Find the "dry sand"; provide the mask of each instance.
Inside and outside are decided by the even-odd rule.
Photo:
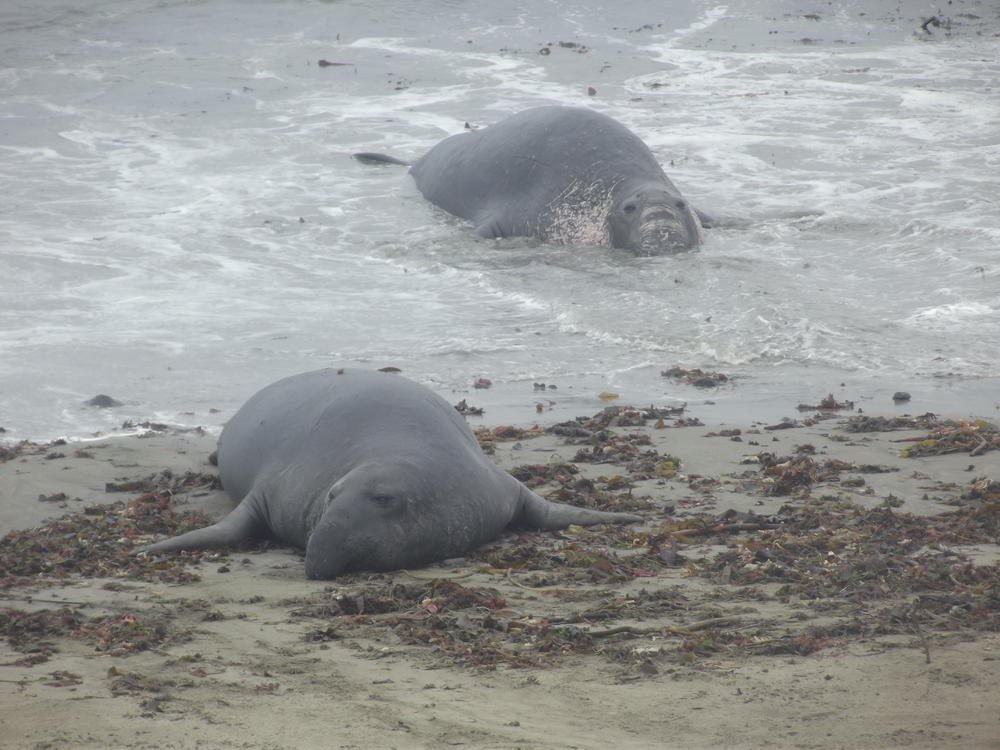
[[[997,505],[968,498],[973,478],[1000,478],[1000,450],[904,459],[900,439],[927,436],[927,430],[848,433],[836,418],[787,430],[754,431],[754,424],[735,425],[611,427],[622,443],[681,459],[679,474],[631,481],[631,490],[604,478],[637,473],[621,456],[612,463],[572,462],[580,447],[552,434],[496,443],[496,460],[505,467],[575,463],[580,473],[541,486],[544,495],[589,479],[607,495],[638,504],[647,523],[631,530],[598,529],[506,536],[475,555],[407,573],[350,575],[327,583],[305,580],[301,555],[281,547],[203,556],[193,569],[202,580],[185,584],[150,583],[121,577],[7,578],[0,589],[9,629],[13,610],[57,612],[62,604],[91,623],[158,622],[162,630],[150,649],[112,639],[103,643],[83,626],[18,645],[0,643],[0,746],[12,748],[608,748],[1000,748],[1000,634],[977,626],[969,610],[986,600],[995,606],[977,617],[997,619],[995,577],[984,576],[986,590],[948,584],[929,592],[894,590],[893,577],[878,573],[895,553],[916,569],[926,552],[960,567],[970,560],[997,573]],[[866,595],[849,579],[839,594],[808,596],[768,579],[742,586],[740,577],[769,569],[771,548],[709,574],[711,560],[782,529],[704,535],[684,532],[685,523],[731,509],[769,518],[783,507],[878,508],[889,499],[890,514],[928,516],[976,507],[993,539],[951,539],[875,555]],[[0,464],[0,532],[39,525],[48,518],[137,495],[105,492],[105,484],[148,477],[163,471],[208,473],[214,437],[189,431],[36,448]],[[816,446],[815,464],[836,458],[853,467],[819,479],[797,495],[771,496],[759,464],[743,462],[765,451],[788,457],[804,443]],[[219,516],[231,506],[221,491],[201,488],[176,495],[173,504]],[[848,556],[857,525],[845,522],[843,547],[831,543],[831,563]],[[949,596],[942,614],[915,617],[914,603]],[[676,547],[662,556],[649,551],[656,540],[669,549],[670,534],[640,534],[673,528]],[[740,428],[740,441],[706,433]],[[862,464],[899,470],[860,473]],[[378,612],[390,599],[405,609]]]

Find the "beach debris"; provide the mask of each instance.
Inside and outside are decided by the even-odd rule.
[[[675,366],[661,371],[661,376],[671,378],[680,382],[700,388],[716,388],[731,381],[730,377],[720,372],[706,371],[698,368],[688,369]]]
[[[820,468],[808,453],[800,453],[792,457],[779,458],[770,453],[763,453],[758,456],[764,478],[760,483],[765,495],[772,496],[799,494],[808,494],[811,487],[820,477]]]
[[[631,491],[634,481],[649,477],[641,473],[602,475],[592,479],[579,476],[579,468],[572,463],[552,463],[541,465],[521,465],[513,468],[510,473],[529,488],[535,489],[547,484],[556,485],[555,489],[544,493],[547,499],[580,507],[619,512],[628,512],[653,509],[654,505],[648,498],[633,495]]]
[[[656,407],[651,405],[647,408],[637,408],[629,406],[606,406],[601,412],[589,417],[580,417],[546,428],[547,432],[567,437],[589,437],[597,432],[611,428],[644,426],[651,420],[661,423],[668,419],[677,420],[677,426],[682,426],[679,419],[683,414],[686,407]],[[699,421],[695,420],[696,424],[701,425]]]
[[[455,405],[455,409],[463,416],[482,416],[485,410],[481,407],[477,407],[468,405],[466,399],[463,399]]]
[[[51,687],[73,687],[77,685],[82,684],[83,680],[79,674],[63,670],[57,670],[50,673],[40,681],[45,685]]]
[[[742,432],[738,427],[733,429],[725,429],[718,431],[713,431],[705,434],[703,437],[728,437],[733,440],[740,441]]]
[[[46,661],[58,650],[53,640],[60,636],[93,644],[96,651],[115,656],[124,656],[140,651],[161,646],[172,639],[165,622],[145,614],[128,613],[110,616],[88,618],[78,610],[66,606],[56,609],[43,609],[30,612],[13,608],[0,609],[0,633],[14,650],[28,655],[24,665],[29,666]],[[187,636],[178,634],[176,639],[183,640]]]
[[[170,636],[165,620],[151,617],[149,613],[140,614],[126,613],[107,617],[97,617],[87,620],[71,633],[69,637],[94,643],[95,650],[113,656],[125,656],[141,651],[160,647],[172,640],[185,640],[188,636],[180,635],[175,639]]]
[[[123,403],[105,394],[99,394],[85,402],[85,405],[97,408],[111,408],[123,406]]]
[[[170,695],[166,692],[167,688],[176,686],[173,681],[134,672],[123,671],[115,666],[108,668],[109,690],[113,696],[128,695],[140,698],[139,704],[143,717],[150,717],[158,713],[164,712],[164,704],[170,700]]]
[[[389,373],[400,373],[403,371],[399,368],[394,366],[385,366],[387,367],[378,368],[378,372]]]
[[[545,430],[550,433],[561,436],[573,438],[589,438],[594,434],[593,431],[585,428],[575,421],[568,421],[551,426]]]
[[[477,378],[473,383],[473,387],[476,389],[486,389],[491,388],[493,384],[492,381],[486,378]]]
[[[598,394],[598,398],[603,401],[611,401],[619,399],[621,394],[612,392],[605,391]]]
[[[9,608],[0,609],[0,633],[14,650],[22,653],[35,655],[33,663],[41,663],[48,660],[50,655],[58,650],[52,641],[53,636],[67,636],[85,621],[86,617],[70,607],[62,607],[56,610],[46,609],[29,612],[21,609]]]
[[[204,526],[212,522],[201,513],[173,510],[172,499],[177,495],[218,485],[216,476],[190,473],[179,476],[165,470],[141,482],[143,494],[126,502],[85,506],[82,512],[69,514],[39,528],[12,531],[0,541],[0,590],[27,583],[54,583],[74,575],[177,583],[198,580],[197,576],[185,569],[188,564],[200,560],[204,553],[177,555],[163,560],[143,559],[130,555],[131,550],[141,542],[155,536],[173,535]]]
[[[898,391],[893,394],[892,399],[895,402],[903,402],[911,400],[911,393],[903,391]]]
[[[11,445],[0,444],[0,462],[5,462],[28,455],[36,455],[45,453],[50,450],[50,446],[60,445],[64,445],[66,441],[55,441],[49,444],[40,444],[25,440]]]
[[[772,431],[796,428],[803,426],[795,421],[785,417],[781,422],[775,424],[764,426],[764,430]]]
[[[946,31],[951,31],[951,19],[948,17],[941,18],[935,15],[933,15],[925,19],[920,25],[921,30],[928,35],[932,35],[931,27],[944,29]]]
[[[893,417],[869,416],[851,416],[842,424],[848,432],[880,432],[904,430],[923,430],[932,429],[942,423],[935,414],[929,412],[916,417],[905,416]]]
[[[929,518],[897,513],[887,507],[871,509],[841,501],[784,508],[776,517],[734,512],[688,519],[669,518],[650,531],[631,529],[574,529],[548,534],[528,534],[475,551],[467,563],[468,572],[456,575],[408,574],[417,584],[360,576],[335,593],[321,592],[298,601],[292,616],[317,619],[339,637],[366,637],[384,643],[384,633],[392,632],[404,645],[424,647],[449,662],[484,669],[545,666],[571,655],[590,654],[633,665],[679,663],[741,655],[809,654],[856,637],[925,631],[992,631],[1000,627],[1000,567],[977,566],[945,546],[997,539],[998,510],[977,514],[967,507]],[[822,625],[803,617],[799,626],[764,620],[721,602],[776,601],[790,597],[824,616]],[[679,567],[692,575],[744,591],[731,596],[718,589],[713,598],[699,599],[695,589],[659,581],[655,587],[623,590],[624,583]],[[727,548],[708,557],[694,555],[685,545],[714,538]],[[464,583],[476,566],[495,583]],[[556,479],[579,476],[564,464],[551,471]],[[769,594],[759,587],[766,583],[779,585]],[[550,467],[525,467],[539,476]],[[621,547],[642,553],[623,556]],[[567,602],[579,602],[568,615]]]
[[[812,410],[825,411],[845,410],[848,409],[853,410],[854,406],[854,401],[848,401],[838,402],[831,392],[816,405],[799,404],[796,408],[801,411],[808,411]]]
[[[63,492],[58,492],[50,495],[41,494],[37,497],[39,502],[61,503],[65,503],[69,498],[67,494]],[[83,501],[77,496],[74,500],[79,501]]]
[[[737,475],[681,475],[681,459],[655,451],[649,433],[666,413],[615,406],[563,424],[564,433],[550,429],[578,451],[573,458],[515,467],[513,474],[546,497],[589,507],[637,510],[648,517],[646,526],[571,527],[553,532],[513,533],[459,558],[413,572],[344,574],[335,584],[294,599],[269,599],[264,606],[284,608],[292,620],[306,620],[301,637],[318,650],[334,639],[350,639],[374,659],[407,648],[423,648],[429,658],[482,670],[501,666],[544,667],[581,654],[607,660],[630,679],[656,679],[675,666],[781,654],[804,655],[874,636],[920,634],[910,644],[927,652],[941,638],[1000,630],[1000,566],[976,563],[962,551],[971,545],[1000,544],[1000,482],[984,474],[946,491],[953,510],[928,517],[899,512],[900,499],[889,496],[877,507],[861,507],[841,484],[897,468],[828,458],[812,444],[797,445],[791,455],[760,452],[749,469]],[[97,574],[109,579],[103,588],[117,592],[127,579],[188,581],[166,566],[204,558],[201,551],[135,568],[128,552],[145,535],[181,532],[171,507],[172,495],[193,491],[213,477],[159,473],[142,480],[129,503],[94,506],[26,536],[10,535],[0,543],[1,586],[11,599],[20,585],[33,597],[38,584]],[[94,619],[67,605],[42,614],[0,609],[0,631],[23,655],[17,665],[42,664],[64,638],[78,638],[104,653],[129,654],[179,641],[188,631],[174,624],[184,616],[191,624],[226,617],[206,600],[184,600],[141,612],[130,608]],[[647,479],[702,496],[724,486],[751,495],[791,497],[776,513],[691,511],[698,505],[643,496],[641,488]],[[140,695],[146,712],[155,712],[166,697],[159,684],[114,668],[107,675],[115,689]],[[527,439],[542,432],[504,426],[479,432],[493,439]],[[937,421],[967,440],[992,434],[982,424],[965,423],[966,430]],[[794,616],[775,618],[754,606],[758,602],[774,607],[793,603]],[[194,664],[193,677],[208,677],[207,669]],[[836,493],[817,496],[821,485]],[[646,430],[620,428],[642,423]]]
[[[501,441],[506,442],[525,439],[542,433],[542,430],[537,425],[531,428],[520,428],[509,425],[503,425],[492,428],[486,427],[475,428],[474,433],[481,446],[486,447],[497,441]]]
[[[981,500],[992,502],[1000,502],[1000,481],[991,479],[985,476],[972,479],[970,489],[962,495],[962,499]]]
[[[869,508],[843,503],[833,506],[805,506],[783,511],[779,527],[763,530],[700,566],[699,573],[713,578],[723,575],[729,584],[752,585],[768,582],[782,583],[777,595],[793,595],[805,600],[843,598],[856,604],[870,604],[879,600],[900,606],[896,618],[890,610],[870,607],[882,628],[890,632],[900,625],[918,622],[948,627],[938,616],[954,617],[953,624],[976,629],[993,629],[999,626],[1000,567],[977,566],[942,546],[996,540],[995,512],[990,519],[977,518],[969,509],[928,517],[896,512],[887,507]],[[952,612],[954,601],[963,599],[967,606]]]
[[[971,456],[977,456],[1000,447],[1000,428],[984,419],[970,421],[962,420],[942,422],[923,438],[905,439],[899,442],[909,442],[914,443],[900,451],[901,457],[913,457],[962,452],[966,452]]]

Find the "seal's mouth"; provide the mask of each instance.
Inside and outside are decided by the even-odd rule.
[[[644,254],[651,255],[663,252],[676,252],[686,250],[691,244],[681,224],[675,220],[658,220],[645,223],[640,227],[638,249]]]
[[[649,209],[643,213],[642,222],[639,228],[638,252],[644,255],[652,255],[665,252],[677,253],[687,250],[701,243],[703,238],[700,224],[695,216],[678,216],[676,212],[662,209]]]

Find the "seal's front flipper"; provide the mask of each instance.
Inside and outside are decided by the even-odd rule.
[[[499,239],[507,236],[503,228],[503,224],[496,213],[490,213],[484,218],[478,221],[475,230],[476,235],[485,239]]]
[[[264,537],[268,528],[261,520],[256,510],[257,504],[249,494],[230,514],[214,525],[192,531],[163,541],[137,548],[133,553],[159,553],[193,549],[200,549],[236,546],[242,542]]]
[[[519,510],[511,522],[511,526],[517,526],[545,530],[564,528],[572,524],[589,525],[600,523],[629,523],[642,522],[642,518],[634,514],[598,511],[547,501],[522,485]]]
[[[410,162],[405,161],[388,155],[369,152],[362,152],[353,154],[353,158],[364,164],[386,164],[406,166],[410,166]]]

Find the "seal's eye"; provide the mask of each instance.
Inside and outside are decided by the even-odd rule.
[[[637,207],[635,203],[629,202],[624,205],[622,210],[626,215],[630,215],[636,211]]]

